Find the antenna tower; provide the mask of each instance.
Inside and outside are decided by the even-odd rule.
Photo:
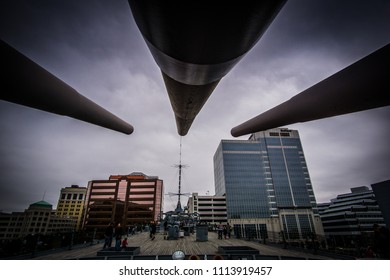
[[[178,189],[178,193],[174,194],[170,193],[172,195],[177,195],[178,197],[178,201],[177,206],[175,212],[179,213],[183,212],[183,210],[181,204],[181,196],[184,195],[189,195],[189,193],[184,193],[186,194],[181,193],[181,183],[182,169],[188,167],[187,165],[183,165],[181,160],[182,156],[182,136],[180,136],[180,145],[179,160],[179,164],[176,164],[172,167],[175,167],[179,169],[179,178]]]

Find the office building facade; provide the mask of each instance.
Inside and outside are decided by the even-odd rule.
[[[318,204],[319,211],[323,225],[324,231],[329,245],[335,247],[354,247],[360,244],[369,245],[372,239],[373,227],[374,223],[385,227],[385,222],[380,208],[377,202],[374,192],[365,186],[360,187],[351,188],[351,192],[343,194],[337,195],[337,197],[326,203],[322,203]]]
[[[56,216],[56,213],[51,204],[45,201],[40,201],[31,204],[24,212],[0,213],[0,240],[10,240],[22,238],[33,235],[50,235],[71,232],[75,230],[77,220],[73,218]]]
[[[199,218],[199,222],[205,223],[211,226],[221,224],[227,225],[227,221],[226,196],[210,196],[206,195],[202,196],[197,193],[192,193],[188,200],[187,205],[189,213],[197,213]]]
[[[111,175],[108,180],[98,180],[90,181],[88,186],[83,227],[85,231],[93,231],[100,236],[102,234],[109,223],[120,224],[125,230],[130,226],[137,224],[146,224],[159,219],[163,208],[163,181],[155,176],[148,176],[139,172],[135,172],[128,175]]]
[[[234,227],[236,235],[263,239],[267,238],[276,241],[284,240],[291,241],[304,240],[310,238],[314,235],[324,235],[309,174],[298,131],[279,128],[252,134],[248,140],[222,140],[214,156],[214,172],[216,195],[221,196],[226,196],[228,222]]]
[[[85,187],[80,187],[77,185],[73,185],[70,187],[65,187],[60,190],[60,194],[57,206],[57,215],[61,217],[74,217],[77,221],[76,230],[80,230],[83,217],[83,213],[86,196],[87,188]]]

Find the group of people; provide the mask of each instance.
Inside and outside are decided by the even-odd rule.
[[[367,247],[365,251],[363,252],[363,256],[367,258],[372,258],[375,256],[381,259],[390,259],[390,234],[389,230],[385,227],[379,226],[378,224],[374,224],[373,229],[374,233],[373,238],[373,242],[372,246]],[[123,234],[123,230],[119,222],[115,227],[113,223],[110,223],[107,227],[104,234],[105,238],[103,249],[112,247],[112,242],[115,238],[115,250],[118,251],[125,249],[128,245],[128,241],[126,236],[123,240],[122,238]],[[230,238],[231,227],[228,222],[225,226],[221,223],[215,226],[218,234],[218,239],[226,239]],[[149,236],[151,240],[155,240],[157,228],[157,223],[154,221],[152,221],[149,226],[149,230],[150,234]],[[167,231],[167,221],[164,224],[164,230]]]
[[[223,239],[223,236],[225,240],[226,239],[230,238],[231,229],[229,223],[225,224],[227,225],[222,225],[221,222],[217,227],[218,239]]]
[[[103,249],[112,247],[112,242],[115,238],[115,250],[118,251],[125,249],[128,245],[128,241],[127,237],[126,237],[122,239],[123,234],[123,229],[120,223],[118,223],[115,227],[113,223],[110,223],[107,227],[104,234],[105,239]],[[150,239],[154,241],[156,233],[157,229],[157,226],[155,221],[150,222]]]
[[[111,247],[113,239],[115,239],[115,250],[119,251],[122,249],[127,247],[128,243],[127,238],[124,238],[122,241],[123,230],[120,223],[119,223],[114,227],[114,223],[110,223],[106,229],[104,234],[105,238],[103,249]]]

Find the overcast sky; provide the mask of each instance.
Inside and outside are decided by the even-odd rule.
[[[178,163],[180,138],[177,132],[174,116],[161,74],[135,24],[127,0],[109,1],[31,1],[8,0],[0,2],[0,38],[8,43],[82,94],[134,126],[134,134],[127,135],[69,118],[40,111],[0,100],[0,210],[7,212],[24,210],[31,204],[44,198],[56,208],[60,189],[75,184],[85,187],[90,180],[108,179],[111,174],[128,174],[132,172],[141,172],[164,180],[165,193],[178,191],[178,170],[172,166]],[[258,43],[219,84],[195,120],[188,134],[183,138],[182,163],[190,166],[183,171],[182,192],[214,193],[213,155],[222,139],[234,139],[230,134],[231,128],[281,103],[390,42],[390,1],[289,0]],[[390,106],[378,109],[288,126],[299,131],[317,201],[325,202],[339,194],[348,192],[351,187],[371,184],[390,179],[390,163],[389,132]],[[178,199],[167,195],[165,199],[165,210],[173,210]],[[244,136],[237,139],[248,139]]]

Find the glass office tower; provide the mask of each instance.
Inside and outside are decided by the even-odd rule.
[[[323,231],[309,174],[304,155],[298,131],[280,128],[252,134],[248,140],[222,140],[214,156],[214,168],[216,195],[226,195],[228,221],[234,226],[236,235],[263,239],[267,238],[275,240],[306,240],[311,238],[315,235],[323,235]]]

